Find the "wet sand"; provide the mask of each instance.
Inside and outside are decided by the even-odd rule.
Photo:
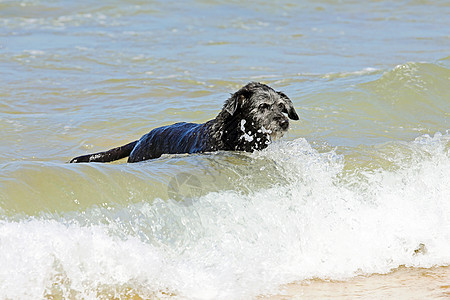
[[[445,267],[421,268],[411,268],[401,267],[388,274],[375,274],[368,276],[358,276],[347,281],[328,281],[317,279],[289,284],[282,287],[278,295],[264,296],[259,299],[327,299],[331,298],[336,299],[450,299],[450,266]]]

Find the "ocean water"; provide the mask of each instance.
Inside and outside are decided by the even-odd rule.
[[[421,297],[442,299],[450,294],[450,99],[450,4],[446,1],[214,1],[74,1],[0,1],[0,299],[250,299],[263,295],[279,295],[287,284],[305,285],[312,280],[337,297],[347,297],[332,285],[337,281],[356,286],[360,277],[367,278],[374,287],[351,297],[367,297],[394,284],[378,274],[395,274],[404,280],[392,289],[400,289],[409,279],[411,287],[423,286]],[[155,127],[182,121],[201,122],[214,118],[230,94],[249,81],[261,81],[289,95],[301,119],[292,122],[288,134],[262,151],[253,153],[223,152],[188,155],[167,155],[155,160],[129,164],[124,160],[108,164],[67,164],[75,156],[105,150],[133,141]],[[442,284],[429,291],[427,275],[411,278],[404,270],[437,272]],[[305,291],[289,296],[299,299],[312,297]]]

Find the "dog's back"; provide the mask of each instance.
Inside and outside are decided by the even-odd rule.
[[[175,124],[156,128],[143,136],[137,141],[132,142],[123,146],[117,147],[107,151],[90,154],[77,157],[71,160],[70,163],[97,162],[109,162],[121,159],[129,156],[128,162],[137,162],[149,159],[157,158],[164,154],[170,154],[193,153],[217,150],[208,142],[207,131],[208,123],[200,124],[181,122]]]
[[[163,154],[195,153],[215,150],[208,146],[207,127],[209,123],[200,124],[180,122],[175,124],[154,129],[140,139],[132,151],[127,162],[136,162],[160,157]]]

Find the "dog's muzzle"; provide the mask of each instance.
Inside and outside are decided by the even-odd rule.
[[[287,120],[281,120],[280,122],[280,126],[282,130],[287,131],[289,127],[289,121]]]

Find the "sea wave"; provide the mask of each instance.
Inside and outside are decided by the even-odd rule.
[[[43,212],[39,215],[8,219],[4,217],[0,224],[0,262],[3,267],[0,276],[2,298],[38,298],[44,295],[85,298],[104,298],[130,295],[206,299],[245,298],[275,290],[279,284],[311,278],[344,279],[360,274],[386,273],[402,265],[424,267],[449,265],[450,259],[449,204],[450,154],[450,135],[437,133],[433,136],[421,136],[410,142],[388,143],[366,151],[391,162],[387,164],[349,165],[349,155],[336,149],[319,153],[305,139],[276,143],[265,150],[238,158],[242,163],[251,160],[251,164],[235,164],[234,172],[251,167],[252,171],[230,179],[230,186],[240,182],[253,184],[252,190],[247,192],[222,186],[222,190],[204,192],[199,195],[186,193],[163,199],[141,193],[141,199],[104,206],[100,204],[81,211]],[[266,185],[261,184],[256,168],[267,178],[274,176],[275,180]],[[210,171],[216,178],[216,185],[231,173],[214,172]],[[111,189],[110,199],[117,197],[115,190]],[[202,185],[202,176],[193,174]],[[196,181],[184,180],[181,185]]]

